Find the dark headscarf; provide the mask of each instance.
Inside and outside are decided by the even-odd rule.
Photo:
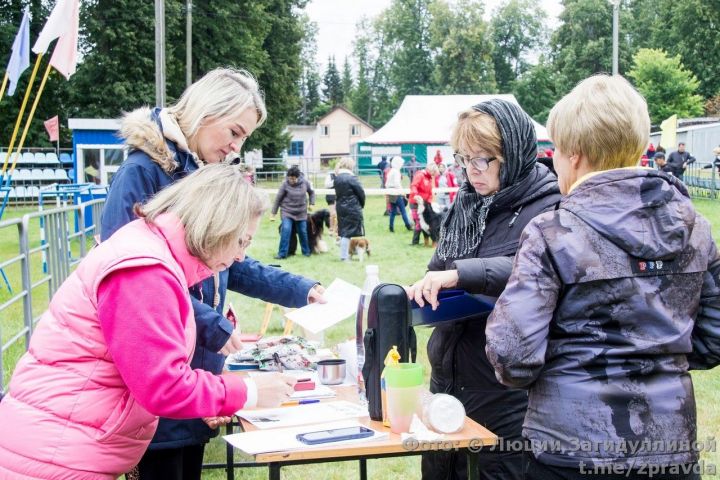
[[[500,190],[495,194],[484,196],[477,193],[467,179],[460,188],[456,198],[441,226],[440,238],[436,254],[442,260],[449,258],[462,258],[473,252],[482,241],[487,215],[492,204],[507,197],[515,194],[514,190],[519,187],[522,180],[529,176],[535,167],[537,151],[535,128],[532,119],[517,105],[501,99],[493,99],[473,106],[473,109],[491,116],[495,119],[501,136],[503,162],[500,168]]]
[[[517,105],[504,100],[494,99],[474,105],[473,109],[491,116],[495,119],[500,132],[502,143],[502,154],[504,161],[500,170],[500,189],[498,196],[509,187],[518,183],[534,169],[537,155],[537,143],[535,129],[532,119]]]

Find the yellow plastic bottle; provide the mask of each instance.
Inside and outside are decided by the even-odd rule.
[[[397,346],[394,345],[389,351],[384,361],[385,367],[381,375],[381,396],[382,418],[383,426],[390,427],[388,416],[387,400],[385,378],[385,370],[389,367],[398,366],[401,356],[397,350]]]

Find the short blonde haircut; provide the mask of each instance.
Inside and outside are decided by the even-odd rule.
[[[632,86],[627,80],[618,75],[595,75],[582,81],[553,107],[548,118],[547,125],[549,136],[560,151],[569,155],[585,155],[593,170],[606,170],[636,165],[649,142],[650,122],[646,101]]]
[[[257,81],[248,71],[229,68],[217,68],[208,73],[185,90],[176,104],[168,108],[169,113],[174,116],[187,140],[190,145],[200,127],[212,122],[239,115],[248,108],[254,108],[257,114],[258,123],[256,128],[261,126],[267,116],[265,103]]]
[[[336,167],[336,171],[339,171],[341,169],[353,170],[355,166],[355,162],[352,158],[348,157],[343,157],[337,162]]]
[[[177,216],[185,229],[185,239],[187,248],[192,255],[207,263],[213,255],[237,243],[245,234],[251,222],[260,216],[267,210],[268,202],[266,197],[245,180],[242,171],[236,166],[222,163],[205,166],[183,179],[162,190],[143,206],[135,209],[139,216],[144,218],[146,222],[151,223],[161,214],[171,213]]]
[[[466,155],[480,147],[492,156],[502,158],[503,153],[502,148],[502,138],[499,129],[495,120],[491,115],[475,110],[471,108],[460,113],[457,121],[453,128],[451,136],[451,145],[455,152],[461,153]]]

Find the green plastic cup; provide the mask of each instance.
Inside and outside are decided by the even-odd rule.
[[[400,433],[409,431],[413,414],[418,413],[420,394],[424,387],[423,370],[422,365],[404,363],[396,366],[387,366],[384,370],[384,377],[387,400],[387,415],[392,433]]]
[[[412,387],[424,384],[423,365],[418,363],[401,363],[397,365],[390,365],[385,367],[384,372],[385,383],[387,387]]]

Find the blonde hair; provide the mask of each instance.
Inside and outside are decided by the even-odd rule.
[[[587,157],[590,167],[596,170],[606,170],[636,165],[649,142],[650,122],[646,101],[632,86],[627,80],[618,75],[594,75],[582,81],[553,107],[548,117],[547,126],[549,135],[558,149],[567,155],[581,154]]]
[[[254,188],[245,180],[242,172],[237,166],[220,163],[206,166],[162,190],[143,206],[136,208],[136,213],[150,224],[161,214],[171,213],[177,216],[185,229],[185,239],[187,248],[192,255],[207,263],[213,255],[238,242],[245,234],[251,222],[260,216],[267,210],[268,200],[260,191]]]
[[[499,129],[495,120],[491,115],[475,110],[471,108],[460,113],[457,121],[453,128],[451,136],[451,145],[455,152],[466,154],[480,147],[492,156],[502,159],[502,138]]]
[[[256,80],[248,71],[229,68],[218,68],[209,72],[186,89],[176,104],[168,108],[168,112],[174,117],[190,145],[199,128],[209,122],[239,115],[248,108],[254,108],[257,114],[258,123],[256,128],[261,126],[267,116],[266,108],[263,97]]]
[[[335,170],[336,172],[340,170],[341,169],[353,170],[355,166],[355,162],[352,158],[348,157],[343,157],[337,162]]]

